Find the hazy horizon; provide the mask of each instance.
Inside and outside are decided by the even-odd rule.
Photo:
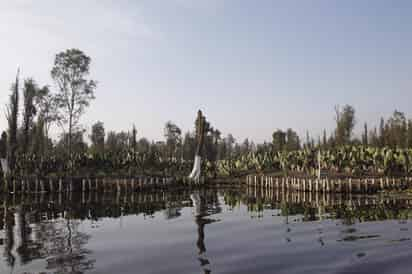
[[[21,68],[21,78],[33,77],[39,85],[53,85],[50,73],[55,54],[68,48],[79,48],[92,58],[91,77],[98,81],[95,99],[81,121],[89,131],[92,124],[99,120],[104,122],[106,130],[127,131],[135,124],[138,130],[138,136],[156,140],[163,140],[163,126],[170,119],[184,131],[193,130],[195,116],[199,108],[203,110],[208,120],[225,135],[230,133],[240,142],[247,137],[257,142],[270,141],[274,129],[294,128],[303,138],[307,129],[316,140],[325,128],[329,135],[334,126],[334,106],[348,104],[355,107],[357,120],[356,133],[362,132],[364,121],[371,128],[378,124],[380,117],[389,117],[396,108],[411,117],[409,110],[412,64],[411,1],[258,1],[211,0],[207,1],[185,0],[156,1],[86,1],[51,1],[18,0],[0,2],[0,32],[4,42],[0,44],[1,65],[0,70],[0,131],[6,128],[4,109],[17,68]]]

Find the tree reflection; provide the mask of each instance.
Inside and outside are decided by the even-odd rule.
[[[105,217],[116,218],[125,215],[157,216],[154,214],[161,211],[166,219],[179,218],[182,214],[182,208],[192,206],[197,235],[196,242],[197,259],[204,273],[211,273],[211,263],[207,254],[206,231],[208,225],[217,221],[213,215],[223,212],[218,197],[223,197],[225,204],[233,208],[242,204],[252,217],[266,218],[269,212],[271,217],[283,219],[286,241],[292,241],[292,222],[319,221],[319,233],[316,238],[320,245],[325,244],[322,234],[322,219],[339,219],[344,225],[351,225],[355,223],[391,219],[403,220],[412,218],[412,203],[406,199],[388,199],[376,197],[336,197],[332,195],[317,195],[309,193],[302,194],[267,192],[246,192],[241,189],[224,190],[208,189],[200,189],[195,191],[156,191],[145,193],[133,193],[117,199],[110,194],[94,195],[90,197],[79,197],[74,194],[70,200],[63,196],[56,200],[51,196],[26,195],[26,197],[15,197],[16,204],[10,202],[10,197],[3,197],[3,207],[0,211],[0,227],[3,237],[0,241],[4,263],[12,271],[20,265],[28,264],[37,259],[46,261],[46,271],[53,273],[82,273],[92,270],[95,265],[91,251],[86,248],[91,236],[81,231],[80,224],[85,220],[92,220],[94,224]]]
[[[4,202],[4,227],[5,231],[4,248],[4,256],[6,261],[9,266],[13,269],[15,264],[15,257],[12,252],[12,251],[14,247],[15,240],[14,239],[14,215],[12,211],[8,210],[8,207],[7,198]]]
[[[215,222],[219,220],[208,218],[211,215],[220,213],[222,210],[219,203],[218,198],[217,192],[212,190],[199,190],[190,195],[193,205],[195,218],[195,222],[197,226],[197,238],[196,245],[198,249],[198,258],[200,265],[203,269],[204,273],[211,273],[211,270],[209,268],[210,262],[206,255],[205,234],[205,226]]]
[[[71,220],[70,217],[66,217],[66,220],[58,223],[54,230],[48,232],[56,233],[54,235],[46,234],[42,236],[43,240],[48,241],[48,248],[47,250],[48,256],[46,269],[50,269],[59,273],[83,273],[88,270],[93,270],[95,261],[87,257],[91,252],[84,247],[87,243],[90,237],[89,235],[78,231],[78,229],[80,222],[76,220]]]

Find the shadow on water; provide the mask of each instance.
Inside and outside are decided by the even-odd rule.
[[[357,229],[350,226],[356,223],[387,220],[397,220],[401,223],[412,217],[412,200],[404,199],[387,199],[376,196],[349,196],[303,193],[283,193],[278,191],[258,192],[252,190],[230,189],[201,189],[190,191],[163,191],[115,195],[107,193],[86,193],[82,195],[67,194],[10,196],[3,199],[0,212],[0,246],[3,250],[3,258],[0,262],[0,272],[6,270],[11,273],[32,273],[23,267],[39,260],[45,264],[44,268],[39,269],[36,273],[49,271],[53,273],[85,273],[93,270],[98,260],[87,246],[92,235],[79,229],[84,220],[98,221],[104,218],[116,218],[137,215],[147,218],[153,218],[157,212],[162,212],[165,220],[180,219],[184,208],[190,208],[193,212],[193,221],[197,229],[197,239],[193,239],[196,244],[195,249],[198,263],[204,273],[212,273],[212,262],[207,251],[206,238],[207,227],[221,221],[224,206],[229,211],[243,205],[251,219],[264,218],[266,212],[270,212],[272,217],[280,217],[284,218],[285,238],[286,242],[292,242],[291,235],[292,224],[337,219],[348,227],[342,230],[342,237],[337,241],[350,242],[378,238],[379,234],[359,235]],[[317,240],[322,247],[324,244],[323,231],[320,226]],[[356,255],[361,259],[366,254],[361,252]],[[408,241],[410,238],[402,238],[398,241]]]

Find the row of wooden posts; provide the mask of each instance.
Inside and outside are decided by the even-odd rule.
[[[90,192],[94,191],[99,192],[130,192],[152,188],[166,188],[176,183],[176,178],[170,177],[137,176],[139,177],[114,179],[108,178],[38,178],[16,179],[11,180],[11,182],[5,184],[5,192],[18,193],[34,193],[47,192],[52,193],[59,192]]]
[[[346,179],[338,178],[311,178],[289,177],[281,177],[266,175],[246,175],[246,186],[257,186],[269,188],[273,188],[292,191],[313,192],[342,193],[374,193],[381,190],[390,189],[399,189],[407,187],[412,184],[412,177],[392,178],[388,177],[374,178],[344,178]]]
[[[255,200],[259,199],[265,203],[273,203],[282,202],[294,204],[306,204],[308,203],[316,206],[321,205],[335,206],[344,204],[349,206],[354,204],[361,205],[390,203],[398,199],[371,195],[364,195],[353,193],[337,193],[317,192],[283,191],[280,189],[249,186],[246,189],[246,196],[251,200]],[[408,206],[412,206],[412,198],[405,201]]]

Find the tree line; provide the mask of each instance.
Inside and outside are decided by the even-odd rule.
[[[166,122],[164,128],[164,140],[155,142],[139,135],[136,126],[126,131],[107,131],[102,120],[94,123],[88,136],[85,129],[80,123],[80,119],[95,97],[97,82],[90,77],[91,58],[79,49],[69,49],[56,54],[50,73],[55,88],[45,85],[39,85],[33,78],[21,79],[18,70],[15,81],[11,85],[9,101],[6,107],[6,117],[9,127],[2,131],[0,138],[0,158],[6,158],[10,168],[15,174],[31,173],[42,174],[61,172],[73,172],[86,162],[90,164],[89,174],[101,168],[114,172],[127,166],[128,173],[145,170],[179,170],[183,173],[187,173],[196,151],[195,124],[193,130],[184,133],[178,125],[171,121]],[[206,132],[202,154],[206,160],[204,164],[214,177],[221,171],[232,170],[239,159],[247,159],[252,153],[254,161],[258,161],[257,170],[261,165],[259,155],[280,155],[285,152],[312,151],[316,150],[335,151],[344,146],[402,149],[412,148],[412,120],[406,118],[405,113],[395,110],[392,116],[387,119],[381,118],[378,127],[371,128],[365,123],[361,137],[354,136],[354,128],[357,123],[355,109],[349,105],[335,107],[335,129],[328,135],[326,131],[316,140],[307,131],[306,140],[302,141],[296,131],[290,128],[285,130],[278,129],[273,132],[271,142],[256,144],[248,139],[240,143],[230,134],[223,136],[220,130],[207,123]],[[60,128],[60,136],[53,141],[49,133],[52,126]],[[248,160],[243,168],[250,167]],[[277,164],[278,169],[282,169],[282,165]]]

